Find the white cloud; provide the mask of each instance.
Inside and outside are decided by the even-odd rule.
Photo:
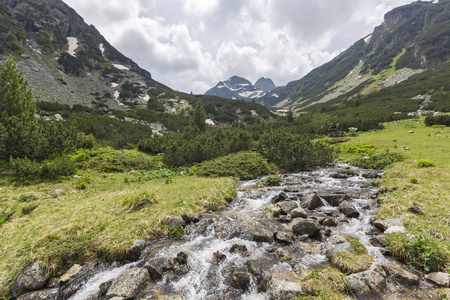
[[[309,1],[287,0],[173,0],[169,1],[157,0],[63,0],[68,4],[75,8],[88,23],[92,23],[117,48],[152,73],[155,79],[175,89],[188,92],[202,93],[217,83],[233,75],[243,76],[253,82],[262,76],[271,78],[279,85],[284,85],[289,81],[299,79],[312,69],[328,61],[362,37],[370,33],[374,27],[382,22],[384,13],[395,7],[410,2],[409,0],[321,0]]]

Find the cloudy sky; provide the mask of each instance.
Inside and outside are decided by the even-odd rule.
[[[83,17],[87,23],[95,25],[110,43],[141,66],[151,72],[154,79],[175,89],[185,92],[203,93],[210,88],[234,75],[245,77],[254,83],[259,77],[270,77],[279,86],[300,78],[316,67],[328,61],[361,38],[372,32],[374,27],[382,23],[384,14],[395,7],[413,2],[410,0],[210,0],[63,0]]]

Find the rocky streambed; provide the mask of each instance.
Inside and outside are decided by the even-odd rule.
[[[32,291],[19,297],[20,300],[48,299],[94,300],[113,299],[287,299],[307,293],[303,281],[311,271],[326,268],[332,265],[347,274],[344,279],[348,295],[357,299],[439,299],[437,287],[449,285],[449,275],[442,273],[430,274],[425,278],[386,256],[384,232],[404,231],[400,220],[375,220],[377,190],[369,185],[368,181],[379,176],[378,172],[370,172],[344,165],[308,172],[284,175],[280,187],[257,187],[261,179],[243,182],[239,185],[237,198],[226,207],[192,216],[184,215],[171,221],[175,224],[182,224],[185,228],[185,238],[149,242],[137,241],[128,254],[129,263],[75,265],[59,279],[49,279],[50,275],[36,263],[25,269],[19,277],[15,289]],[[360,253],[366,259],[355,265],[345,263],[346,255],[351,256]]]

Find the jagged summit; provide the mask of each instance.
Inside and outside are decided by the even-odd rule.
[[[215,87],[207,91],[204,95],[209,95],[218,96],[231,99],[238,99],[251,100],[265,95],[269,91],[272,86],[275,87],[272,80],[267,78],[267,79],[263,77],[258,80],[255,85],[252,85],[250,81],[244,78],[237,76],[233,76],[227,80],[219,82]]]
[[[262,77],[258,79],[254,85],[257,89],[264,90],[262,91],[268,92],[276,88],[276,87],[273,81],[269,78]]]

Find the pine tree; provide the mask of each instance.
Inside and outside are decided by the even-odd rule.
[[[197,128],[202,132],[206,131],[207,126],[205,122],[207,118],[205,109],[204,108],[201,102],[198,102],[195,108],[191,117],[190,124],[192,127]]]
[[[34,114],[36,110],[36,106],[32,99],[32,94],[31,89],[28,88],[28,83],[23,77],[22,72],[17,72],[16,65],[11,57],[10,57],[4,65],[0,65],[0,112],[1,110],[0,122],[5,126],[7,126],[12,117],[16,117],[20,119],[35,120]]]

